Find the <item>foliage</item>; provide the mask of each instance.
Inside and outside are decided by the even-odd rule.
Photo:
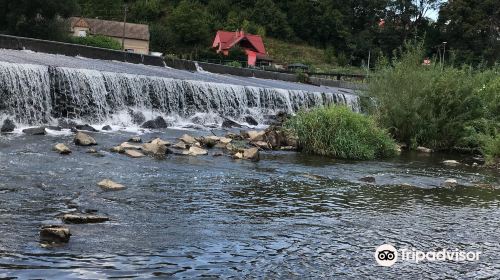
[[[386,127],[397,140],[407,143],[414,147],[418,145],[427,146],[438,150],[443,149],[477,150],[486,153],[491,153],[491,143],[497,143],[498,133],[500,129],[500,96],[500,79],[496,70],[477,71],[469,67],[456,68],[435,63],[429,66],[422,66],[424,55],[423,44],[414,45],[406,44],[406,49],[399,52],[400,58],[393,61],[391,66],[387,61],[380,66],[377,72],[370,81],[370,95],[377,100],[377,108],[374,112],[380,124]]]
[[[332,107],[318,108],[308,111],[302,111],[290,119],[286,124],[298,137],[298,143],[300,147],[304,152],[334,157],[341,159],[358,159],[367,160],[392,156],[396,153],[396,147],[394,142],[386,131],[377,127],[374,120],[371,117],[356,113],[344,106],[330,106]]]
[[[120,50],[122,49],[121,44],[121,43],[114,39],[109,37],[97,35],[96,36],[78,37],[70,37],[69,42],[76,44],[91,46],[96,47],[109,49]]]
[[[239,68],[243,67],[242,66],[241,62],[237,61],[232,61],[226,64],[228,66]]]

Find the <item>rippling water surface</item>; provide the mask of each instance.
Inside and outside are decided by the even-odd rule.
[[[104,157],[87,154],[85,148],[72,146],[73,155],[62,157],[50,150],[58,142],[71,143],[71,136],[0,136],[0,277],[61,279],[66,278],[98,279],[107,278],[163,278],[306,279],[331,278],[342,279],[445,278],[468,279],[496,279],[500,277],[500,239],[499,174],[474,167],[445,167],[439,163],[446,155],[423,156],[405,155],[389,161],[375,162],[343,162],[293,153],[266,153],[260,162],[235,161],[226,157],[193,157],[171,156],[162,161],[149,158],[135,159],[106,152],[110,147],[129,139],[130,133],[94,133]],[[412,247],[422,250],[455,249],[482,251],[479,262],[398,263],[390,268],[378,267],[373,258],[374,248],[384,243],[390,243],[397,247]],[[59,223],[58,215],[76,211],[95,211],[112,219],[107,224],[69,225],[73,235],[68,245],[54,248],[42,248],[37,240],[40,225]],[[104,192],[95,183],[106,178],[125,184],[126,191]],[[181,135],[183,131],[170,130],[164,134],[142,134],[144,140],[158,136],[171,140]],[[456,178],[461,185],[451,189],[440,188],[441,183],[448,178]],[[377,185],[363,184],[358,178],[371,174],[377,178]]]

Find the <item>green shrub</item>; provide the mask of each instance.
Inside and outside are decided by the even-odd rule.
[[[333,157],[341,159],[356,159],[367,160],[392,156],[396,153],[396,147],[394,142],[386,131],[377,127],[374,120],[371,117],[353,112],[345,106],[330,106],[332,107],[317,108],[310,111],[302,111],[288,121],[286,125],[297,136],[299,148],[303,151],[309,153]]]
[[[71,37],[70,40],[71,43],[83,45],[96,47],[109,49],[120,50],[122,49],[121,44],[121,43],[114,39],[109,37],[98,35],[94,35],[96,36],[78,37]]]
[[[488,151],[484,146],[488,141],[484,141],[489,137],[495,138],[499,130],[500,98],[500,81],[497,70],[486,70],[480,71],[469,68],[456,68],[435,63],[428,66],[422,65],[424,55],[422,46],[417,44],[412,46],[406,44],[406,49],[400,52],[400,58],[393,61],[391,65],[384,63],[371,78],[369,84],[369,94],[376,99],[377,106],[374,113],[378,122],[384,127],[398,140],[406,143],[413,147],[421,145],[439,150],[450,149]]]

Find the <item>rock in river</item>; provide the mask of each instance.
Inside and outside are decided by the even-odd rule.
[[[455,160],[446,160],[442,162],[444,165],[451,166],[456,166],[460,165],[460,162],[459,162]]]
[[[189,150],[184,152],[185,155],[197,156],[202,155],[207,155],[208,153],[208,151],[204,149],[194,146],[193,146],[189,148]]]
[[[456,187],[458,184],[457,180],[455,179],[448,179],[443,183],[443,187],[448,188]]]
[[[5,133],[13,132],[16,127],[13,121],[9,119],[5,119],[2,126],[0,130],[0,132]]]
[[[154,156],[156,157],[160,157],[165,156],[165,155],[167,152],[167,146],[153,143],[144,143],[142,147],[145,154]]]
[[[366,176],[359,179],[359,180],[363,182],[371,183],[372,184],[376,183],[376,178],[372,176]]]
[[[30,135],[45,135],[46,133],[45,127],[37,127],[33,128],[30,128],[22,130],[23,133]]]
[[[229,119],[225,119],[222,124],[222,127],[225,128],[230,128],[235,127],[240,128],[243,126],[234,121]]]
[[[59,143],[54,146],[54,150],[61,154],[66,155],[71,153],[72,152],[69,147],[68,148],[65,144]]]
[[[41,230],[40,231],[40,241],[44,242],[55,243],[68,243],[71,235],[69,228],[66,227],[61,225],[48,225],[46,226],[42,226]]]
[[[79,224],[96,223],[100,223],[104,222],[109,221],[108,217],[94,215],[82,214],[66,214],[62,216],[62,218],[63,222],[71,224]]]
[[[417,151],[421,153],[432,153],[433,151],[432,149],[420,146],[416,148]]]
[[[86,134],[81,132],[77,132],[74,138],[74,142],[76,145],[83,146],[88,146],[97,145],[97,143],[94,138]]]
[[[126,149],[124,153],[126,155],[132,158],[141,158],[145,156],[144,154],[136,150],[134,150]]]
[[[141,126],[142,128],[153,129],[167,128],[168,126],[167,121],[166,123],[165,119],[160,116],[153,120],[150,120],[146,122]]]
[[[105,190],[109,190],[114,191],[121,190],[125,189],[125,186],[121,184],[111,181],[113,180],[105,179],[98,183],[98,186],[104,189]]]

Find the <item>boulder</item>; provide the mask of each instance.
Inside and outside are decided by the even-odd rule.
[[[158,129],[167,128],[168,126],[168,125],[164,118],[160,116],[156,118],[157,119],[147,121],[144,123],[143,123],[141,127],[143,128],[150,129]]]
[[[94,215],[82,214],[66,214],[61,217],[61,218],[64,223],[71,224],[81,224],[96,223],[100,223],[104,222],[109,221],[108,217]]]
[[[245,149],[243,152],[243,158],[249,160],[255,161],[259,161],[260,159],[259,149],[257,148],[248,148],[250,149]]]
[[[218,140],[223,144],[227,144],[231,143],[233,139],[224,137],[222,137]]]
[[[146,119],[145,115],[141,112],[132,110],[133,109],[129,109],[129,114],[133,123],[139,125],[143,124],[146,120]]]
[[[248,131],[247,133],[250,141],[263,141],[265,137],[266,132],[264,131]]]
[[[77,125],[73,128],[77,128],[75,129],[81,131],[98,132],[98,130],[91,126],[87,124],[83,125]]]
[[[111,131],[112,129],[112,127],[108,125],[105,126],[101,128],[103,129],[101,130],[106,131]]]
[[[194,145],[198,143],[198,141],[193,137],[189,135],[185,134],[180,138],[178,139],[185,143],[190,145]]]
[[[136,150],[125,149],[124,154],[132,158],[141,158],[145,156],[144,154]]]
[[[455,179],[447,179],[442,185],[444,186],[442,187],[449,188],[456,187],[458,184],[457,180]]]
[[[248,125],[257,126],[258,124],[258,122],[251,116],[248,115],[244,117],[246,123],[250,124]]]
[[[241,134],[229,133],[227,134],[226,134],[225,138],[231,139],[234,140],[243,140],[244,138]]]
[[[113,180],[105,179],[98,183],[98,186],[105,190],[116,191],[125,189],[125,186],[112,181]]]
[[[141,137],[137,136],[133,137],[128,140],[128,142],[135,143],[142,143],[142,141]]]
[[[68,147],[64,144],[63,143],[59,143],[54,146],[54,150],[61,154],[66,155],[71,153],[72,152],[69,147]]]
[[[432,153],[433,151],[432,149],[421,146],[420,146],[416,148],[416,152],[417,151],[421,153]]]
[[[46,126],[45,128],[49,130],[56,131],[62,131],[62,127],[58,126]]]
[[[38,127],[34,128],[30,128],[22,130],[23,133],[30,135],[46,135],[46,132],[45,127]]]
[[[184,152],[183,154],[192,156],[207,155],[208,153],[208,151],[204,149],[194,146],[193,146],[189,148],[189,150]]]
[[[66,227],[61,225],[48,225],[46,226],[42,226],[41,230],[40,231],[40,241],[44,242],[53,243],[68,243],[71,235],[69,228]]]
[[[234,121],[226,118],[223,122],[222,125],[223,128],[234,128],[232,127],[240,128],[243,126]]]
[[[6,133],[13,132],[16,127],[13,121],[9,119],[5,119],[2,126],[0,130],[1,133]]]
[[[166,155],[167,153],[167,147],[168,146],[159,144],[151,143],[146,143],[142,145],[143,149],[143,152],[147,155],[151,155],[157,157],[162,157]]]
[[[97,143],[94,138],[82,132],[77,132],[74,138],[74,142],[76,145],[83,146],[88,146],[97,145]]]
[[[207,137],[203,137],[199,139],[202,146],[204,146],[208,148],[212,148],[217,145],[218,142],[219,141],[214,138]]]
[[[446,160],[442,162],[444,165],[449,166],[456,166],[460,165],[460,162],[459,162],[455,160]]]

